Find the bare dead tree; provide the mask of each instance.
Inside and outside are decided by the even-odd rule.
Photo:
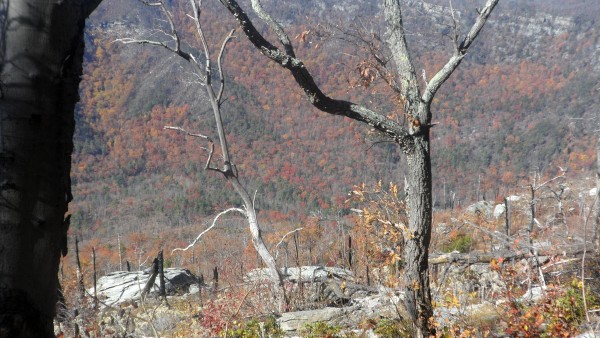
[[[161,249],[157,257],[158,261],[159,281],[159,297],[161,297],[165,302],[166,300],[166,290],[165,286],[164,265],[164,261],[163,250]]]
[[[98,308],[97,286],[97,277],[96,260],[96,256],[95,249],[96,248],[92,247],[92,255],[93,275],[93,289],[94,309],[97,310]]]
[[[405,271],[404,275],[405,289],[405,306],[414,325],[413,337],[426,337],[434,332],[431,319],[433,312],[429,283],[428,262],[428,252],[431,235],[432,209],[432,180],[430,152],[430,130],[432,123],[431,103],[438,90],[460,64],[480,32],[499,0],[486,0],[485,5],[479,9],[477,17],[472,26],[462,38],[456,23],[452,39],[454,46],[452,53],[445,65],[429,80],[424,75],[425,85],[419,88],[419,82],[406,40],[400,0],[384,0],[383,6],[385,20],[388,32],[385,41],[391,56],[391,63],[395,64],[395,75],[389,83],[398,93],[404,103],[404,112],[409,122],[407,128],[383,114],[353,102],[328,97],[320,88],[312,75],[301,59],[297,57],[290,39],[284,29],[262,6],[259,0],[251,0],[253,10],[275,35],[281,47],[277,46],[262,35],[236,0],[219,0],[237,21],[250,42],[266,57],[289,71],[299,87],[303,90],[311,104],[323,112],[347,117],[364,123],[387,136],[401,148],[407,157],[408,167],[407,184],[407,201],[409,217],[409,232],[404,252]]]
[[[535,172],[531,183],[528,187],[530,192],[530,221],[526,232],[527,234],[527,241],[529,245],[531,255],[534,257],[536,268],[537,266],[539,281],[542,287],[546,286],[545,280],[538,257],[538,249],[533,244],[532,233],[534,229],[534,225],[538,222],[536,218],[536,206],[538,199],[535,194],[539,189],[547,187],[551,183],[557,180],[564,178],[566,173],[566,169],[560,168],[560,174],[552,178],[542,182],[539,182],[539,174]]]
[[[85,289],[84,282],[79,253],[79,241],[77,235],[75,238],[75,255],[76,269],[77,281],[79,300],[79,305],[81,306],[83,302],[83,300],[85,296]]]
[[[600,132],[597,137],[596,150],[597,161],[596,164],[596,194],[594,206],[594,210],[592,222],[593,222],[593,239],[594,251],[597,256],[600,256]]]
[[[222,43],[218,54],[215,60],[212,59],[211,52],[203,31],[200,17],[202,1],[190,0],[192,13],[186,15],[193,20],[203,56],[197,56],[191,51],[185,51],[182,46],[182,39],[175,25],[173,14],[169,11],[164,2],[159,0],[154,2],[142,1],[146,5],[160,8],[169,26],[169,32],[163,32],[170,41],[166,42],[153,40],[128,38],[117,40],[123,43],[130,44],[152,45],[162,47],[186,61],[190,64],[202,87],[204,87],[214,115],[222,158],[221,167],[213,166],[214,143],[211,137],[198,133],[191,133],[178,126],[166,126],[165,129],[173,130],[185,133],[186,135],[203,139],[208,142],[208,146],[203,148],[208,154],[204,169],[220,173],[242,200],[243,208],[230,208],[225,211],[236,211],[240,213],[247,219],[254,247],[269,270],[270,278],[275,287],[275,294],[281,311],[285,300],[282,276],[276,265],[276,261],[270,253],[262,238],[261,232],[253,200],[247,190],[240,182],[237,169],[231,158],[221,116],[221,108],[225,86],[225,79],[222,64],[222,59],[228,43],[232,38],[235,30],[231,30]],[[191,245],[186,248],[176,250],[186,250],[199,240],[204,231]],[[218,78],[218,85],[213,84],[213,75]],[[213,61],[216,61],[216,74],[213,73]]]
[[[150,273],[151,273],[150,277],[141,293],[141,297],[143,298],[144,296],[150,292],[155,283],[155,280],[159,273],[159,266],[158,257],[153,260],[153,261]]]

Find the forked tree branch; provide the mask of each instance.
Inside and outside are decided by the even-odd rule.
[[[209,143],[209,148],[201,147],[201,148],[209,152],[206,163],[204,169],[207,170],[218,171],[216,172],[224,173],[222,170],[214,167],[210,167],[211,160],[214,153],[214,143],[212,139],[208,136],[201,134],[188,132],[188,131],[180,127],[172,126],[164,126],[163,129],[179,131],[189,136],[206,139]]]
[[[256,14],[267,24],[269,28],[273,30],[278,37],[284,48],[286,54],[292,57],[295,57],[295,53],[292,45],[290,40],[288,36],[283,29],[283,28],[278,22],[274,20],[270,14],[264,10],[260,1],[261,0],[252,0],[252,6]]]
[[[397,68],[400,85],[400,92],[406,103],[406,113],[411,116],[420,119],[425,122],[425,118],[416,116],[418,106],[420,99],[418,83],[415,69],[410,56],[406,41],[401,9],[400,0],[385,0],[384,5],[384,11],[385,19],[389,32],[387,43]]]
[[[295,80],[308,98],[310,103],[318,109],[329,114],[344,116],[367,124],[391,137],[405,149],[410,148],[413,141],[408,132],[403,126],[381,114],[349,101],[334,99],[323,93],[316,83],[312,75],[305,66],[302,60],[296,57],[292,52],[282,51],[267,40],[256,28],[248,16],[241,8],[235,0],[219,0],[227,8],[237,21],[251,43],[264,55],[284,68],[290,71]],[[268,27],[277,33],[278,29],[283,32],[282,26],[273,24]],[[262,16],[267,16],[266,22],[276,22],[263,9]],[[280,40],[285,46],[287,40],[279,35]]]
[[[470,30],[455,50],[453,55],[449,60],[433,77],[426,86],[422,99],[426,104],[430,104],[440,87],[450,76],[461,63],[469,48],[478,35],[488,19],[494,7],[498,4],[499,0],[487,0],[487,2],[483,9],[479,11],[479,15]]]
[[[117,39],[114,41],[126,44],[139,44],[143,45],[145,44],[163,47],[164,48],[191,63],[197,70],[202,69],[196,57],[192,54],[181,50],[181,43],[179,34],[175,27],[172,15],[165,6],[163,1],[152,2],[141,0],[141,2],[147,6],[158,6],[166,17],[171,31],[170,33],[162,31],[161,32],[172,39],[176,45],[173,47],[164,42],[160,41],[144,39],[126,38]],[[202,82],[206,83],[207,78],[202,76],[198,70],[198,74]]]
[[[225,85],[225,79],[222,66],[222,61],[225,49],[228,42],[234,37],[235,29],[232,29],[228,35],[224,40],[221,47],[217,60],[217,65],[220,82],[220,86],[216,97],[219,107],[222,103],[222,96],[224,91]]]

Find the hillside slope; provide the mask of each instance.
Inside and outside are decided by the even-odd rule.
[[[514,189],[536,169],[552,175],[558,165],[570,167],[572,175],[587,175],[593,162],[593,127],[599,107],[600,42],[596,17],[600,7],[593,1],[534,1],[530,2],[508,1],[499,6],[467,59],[441,90],[433,106],[435,126],[433,133],[434,192],[437,207],[447,206],[452,192],[464,203],[480,198],[493,199]],[[113,42],[117,37],[150,36],[161,23],[154,12],[137,2],[106,0],[88,23],[86,74],[82,83],[73,178],[75,196],[73,224],[83,233],[133,230],[187,224],[237,201],[217,176],[203,172],[205,156],[198,141],[163,131],[163,125],[179,125],[195,131],[212,132],[212,123],[202,90],[194,85],[188,67],[163,51],[150,47],[126,46]],[[234,159],[251,189],[257,192],[257,205],[271,223],[289,217],[299,220],[314,212],[342,212],[345,195],[354,185],[366,181],[403,181],[403,159],[394,145],[377,143],[367,128],[342,118],[327,116],[311,108],[286,73],[263,59],[241,36],[232,43],[224,59],[228,81],[225,117]],[[396,101],[379,81],[366,88],[356,86],[362,53],[338,33],[358,28],[381,32],[377,2],[331,2],[316,0],[277,5],[275,1],[263,1],[287,26],[292,37],[310,29],[307,39],[295,39],[298,52],[326,90],[334,95],[360,101],[380,111],[397,113]],[[442,66],[450,52],[448,8],[442,0],[438,4],[421,2],[405,11],[411,47],[420,68],[429,77]],[[234,24],[218,6],[209,1],[203,14],[210,43],[217,43]],[[477,1],[466,0],[455,3],[462,26],[469,27]]]

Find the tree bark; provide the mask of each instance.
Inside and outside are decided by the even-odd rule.
[[[162,297],[165,301],[166,299],[166,290],[165,286],[164,267],[164,261],[163,250],[161,249],[157,257],[158,261],[159,281],[159,297]]]
[[[409,226],[404,252],[405,307],[414,325],[414,337],[428,337],[431,332],[430,318],[433,316],[428,269],[428,260],[432,218],[431,210],[432,202],[431,168],[428,130],[415,139],[413,151],[407,154],[408,170],[407,188],[408,192],[407,199]]]
[[[151,269],[151,273],[150,277],[142,291],[141,295],[142,299],[143,299],[145,295],[149,293],[151,291],[155,284],[155,280],[159,273],[159,261],[158,257],[153,260],[153,261]]]
[[[58,284],[57,274],[60,256],[67,253],[66,231],[69,225],[69,218],[64,217],[69,202],[72,198],[70,187],[70,168],[74,122],[74,106],[77,101],[83,51],[83,38],[84,20],[100,1],[21,0],[17,1],[3,1],[0,5],[1,32],[0,73],[0,224],[0,336],[21,337],[54,337],[52,321],[55,313]]]
[[[596,166],[596,193],[594,206],[593,219],[593,226],[594,232],[593,239],[594,251],[596,255],[600,256],[600,135],[597,139],[596,150],[597,159]]]

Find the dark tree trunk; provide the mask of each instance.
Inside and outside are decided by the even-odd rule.
[[[595,254],[600,256],[600,135],[597,139],[596,150],[597,159],[596,166],[596,194],[593,213],[593,229],[594,233],[593,236],[593,240],[594,250]]]
[[[79,302],[78,306],[81,306],[83,304],[83,300],[85,296],[85,289],[82,270],[81,265],[80,259],[79,252],[78,238],[76,236],[75,241],[75,256],[76,272],[77,280],[78,298],[78,302]]]
[[[165,278],[164,275],[164,263],[163,250],[161,249],[158,255],[158,259],[159,279],[159,297],[164,297],[162,298],[166,300]]]
[[[64,217],[69,202],[72,198],[69,179],[74,123],[74,106],[78,99],[78,88],[81,71],[84,19],[100,1],[19,0],[15,1],[3,1],[0,5],[1,32],[0,73],[1,88],[0,101],[0,336],[19,337],[53,337],[53,320],[57,298],[58,280],[57,275],[60,256],[67,253],[66,234],[70,220]]]
[[[409,231],[404,249],[404,260],[405,302],[406,308],[413,322],[417,337],[429,336],[428,329],[430,325],[429,321],[433,314],[430,289],[428,267],[428,252],[431,236],[431,226],[432,220],[431,216],[432,198],[430,153],[429,148],[429,136],[425,130],[424,135],[416,137],[413,151],[407,154],[408,168],[407,191],[407,201],[409,221]]]
[[[156,257],[153,261],[151,269],[151,273],[150,277],[141,293],[141,297],[143,298],[151,291],[155,284],[155,280],[159,273],[159,261]]]

